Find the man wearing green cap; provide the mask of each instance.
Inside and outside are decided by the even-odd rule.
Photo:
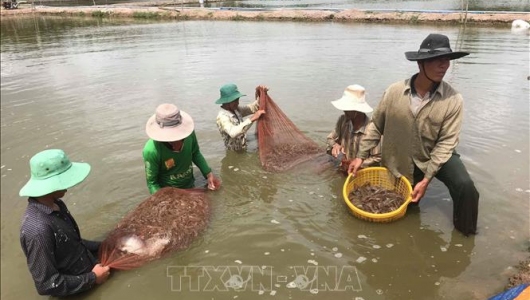
[[[85,291],[107,280],[110,268],[97,264],[97,252],[101,243],[82,239],[76,222],[62,200],[68,189],[83,181],[88,175],[90,171],[90,164],[71,162],[63,151],[58,149],[50,149],[38,153],[30,159],[31,178],[20,191],[20,196],[29,197],[26,211],[23,218],[20,235],[21,246],[26,257],[29,270],[33,278],[37,291],[41,295],[66,296]]]
[[[245,150],[247,148],[246,139],[246,133],[250,128],[254,121],[258,120],[265,112],[264,110],[259,110],[259,104],[257,100],[250,104],[245,106],[239,106],[239,98],[246,95],[241,94],[235,84],[225,84],[220,89],[220,98],[214,103],[221,104],[221,109],[218,114],[216,122],[227,149],[237,151]],[[243,117],[247,116],[253,114],[250,118],[243,120]],[[262,87],[266,90],[269,90],[265,87]]]

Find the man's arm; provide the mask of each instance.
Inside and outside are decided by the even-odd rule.
[[[227,116],[223,114],[219,114],[217,118],[217,124],[220,129],[225,132],[232,138],[234,138],[242,134],[244,134],[249,130],[253,123],[251,119],[249,118],[245,120],[238,125],[233,125],[228,116]]]
[[[363,161],[362,166],[363,168],[373,166],[379,166],[382,158],[381,147],[383,140],[383,139],[382,135],[380,141],[377,145],[377,146],[371,149],[369,157]],[[371,123],[367,126],[376,126]]]
[[[195,132],[193,132],[190,136],[191,139],[192,137],[192,160],[195,165],[199,168],[204,178],[207,178],[208,174],[212,171],[205,159],[200,150],[196,136]]]
[[[157,192],[161,187],[158,180],[159,171],[160,169],[158,155],[155,149],[148,148],[147,144],[143,151],[143,156],[145,168],[147,186],[151,195]]]
[[[252,114],[258,111],[259,109],[259,100],[257,100],[252,103],[248,105],[243,106],[239,106],[238,109],[242,116],[244,117]]]
[[[364,160],[368,158],[372,149],[380,144],[382,135],[384,134],[385,123],[386,119],[386,111],[389,100],[389,94],[386,90],[382,99],[378,105],[375,109],[371,121],[367,127],[363,138],[360,143],[358,152],[356,157]]]
[[[58,271],[54,255],[55,251],[55,238],[52,232],[28,232],[26,231],[21,240],[24,251],[26,255],[28,268],[33,278],[37,290],[40,295],[62,296],[66,296],[85,291],[93,287],[96,283],[96,277],[95,273],[91,272],[75,276],[62,274]]]

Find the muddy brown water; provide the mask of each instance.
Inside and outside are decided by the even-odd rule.
[[[27,202],[17,194],[29,177],[28,160],[34,153],[47,148],[63,148],[73,160],[89,162],[93,167],[88,180],[68,191],[65,200],[86,238],[102,239],[124,215],[148,196],[140,153],[146,140],[144,125],[158,104],[172,101],[193,116],[201,149],[214,171],[223,180],[222,190],[211,193],[212,215],[208,229],[187,249],[133,271],[115,273],[105,285],[73,299],[342,299],[483,299],[500,291],[508,281],[509,267],[526,257],[529,237],[529,36],[511,33],[508,27],[457,27],[362,24],[204,21],[132,24],[117,20],[33,18],[1,21],[1,299],[42,299],[34,289],[19,242],[19,225]],[[429,32],[442,32],[450,37],[454,49],[472,51],[471,55],[453,63],[445,78],[465,96],[465,117],[458,149],[480,192],[479,235],[467,239],[452,228],[452,203],[444,186],[434,181],[418,208],[409,209],[405,218],[390,224],[369,223],[352,217],[342,199],[343,177],[333,170],[308,163],[285,173],[269,173],[260,168],[255,137],[250,133],[248,153],[227,153],[215,124],[219,86],[234,81],[243,93],[252,95],[257,84],[266,84],[273,99],[303,132],[323,146],[340,113],[329,102],[341,97],[345,86],[356,83],[367,88],[367,101],[375,107],[387,85],[411,75],[418,67],[405,59],[403,52],[414,50]],[[250,95],[240,102],[250,103]]]

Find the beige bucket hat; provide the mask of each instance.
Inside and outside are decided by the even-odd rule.
[[[365,88],[359,85],[355,84],[356,85],[351,85],[346,88],[342,97],[339,99],[331,102],[336,108],[342,111],[357,111],[365,113],[371,113],[373,110],[371,106],[365,101]]]
[[[184,139],[192,133],[194,129],[194,123],[191,116],[174,105],[165,103],[158,106],[154,115],[149,118],[146,125],[146,133],[152,140],[163,142],[171,142]]]

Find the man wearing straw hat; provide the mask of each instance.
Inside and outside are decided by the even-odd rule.
[[[194,130],[194,122],[190,115],[171,104],[162,104],[157,107],[155,114],[148,119],[146,126],[146,133],[151,138],[147,141],[143,150],[143,157],[145,165],[146,178],[148,189],[152,195],[161,188],[168,186],[184,189],[193,188],[195,184],[195,179],[193,173],[193,167],[192,163],[196,165],[208,182],[208,189],[215,190],[220,187],[220,182],[213,174],[205,159],[200,151],[198,142]]]
[[[407,60],[417,62],[419,72],[408,79],[392,84],[385,92],[373,115],[374,128],[368,131],[360,146],[360,151],[350,165],[348,170],[354,175],[368,156],[369,150],[376,146],[384,133],[385,139],[382,151],[382,165],[388,168],[397,177],[404,176],[414,184],[411,202],[418,202],[423,197],[430,182],[435,177],[444,183],[448,188],[453,201],[453,221],[455,228],[465,235],[476,234],[477,226],[479,194],[473,182],[455,149],[458,143],[463,114],[463,97],[443,79],[451,61],[470,54],[466,52],[452,52],[447,35],[429,34],[421,44],[419,50],[405,53]]]
[[[344,112],[338,119],[334,130],[328,135],[327,140],[328,145],[327,152],[333,157],[337,159],[337,163],[346,171],[351,161],[356,157],[361,139],[363,138],[368,127],[374,126],[371,122],[370,117],[367,115],[373,111],[372,107],[365,101],[365,88],[356,84],[347,87],[344,92],[342,98],[331,102],[334,107]],[[379,143],[377,146],[370,150],[370,155],[363,161],[362,168],[372,166],[378,166],[381,160],[381,148]]]
[[[58,149],[50,149],[38,153],[30,159],[31,178],[20,191],[20,196],[29,197],[20,232],[20,240],[23,251],[27,259],[27,264],[34,281],[37,291],[40,295],[67,296],[88,290],[96,285],[105,282],[109,274],[109,267],[104,267],[97,263],[97,254],[100,243],[82,239],[76,222],[62,200],[68,189],[80,183],[88,176],[90,169],[90,164],[71,162],[64,152]]]
[[[265,112],[264,110],[259,110],[258,98],[251,104],[244,106],[239,106],[239,98],[247,95],[245,95],[240,93],[236,85],[234,84],[225,84],[220,89],[220,98],[216,100],[215,104],[221,104],[221,109],[218,114],[216,121],[219,130],[223,139],[226,149],[231,150],[238,151],[247,149],[246,138],[246,132],[251,128],[252,124],[260,118]],[[243,120],[243,117],[247,116],[252,114],[252,117]]]

